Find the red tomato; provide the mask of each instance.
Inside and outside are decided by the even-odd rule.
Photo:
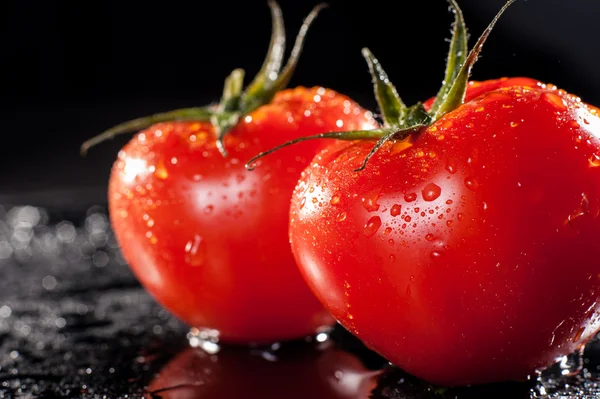
[[[375,144],[371,141],[337,144],[322,151],[303,173],[292,198],[290,232],[293,253],[307,282],[338,321],[376,351],[406,371],[431,382],[451,386],[521,379],[554,363],[557,358],[580,349],[600,328],[600,244],[600,119],[596,109],[554,87],[523,80],[513,87],[514,81],[476,83],[477,97],[468,94],[465,103],[403,141],[388,141],[372,157],[363,171],[355,172]]]
[[[326,143],[313,141],[291,148],[262,161],[262,166],[252,173],[245,170],[244,163],[254,155],[284,141],[328,130],[358,129],[375,126],[370,114],[346,97],[325,88],[297,88],[279,92],[270,104],[262,106],[248,115],[224,137],[224,145],[230,156],[226,158],[217,150],[213,126],[205,122],[173,122],[157,124],[141,132],[123,148],[113,168],[109,185],[109,207],[112,225],[125,257],[140,281],[159,302],[192,327],[217,329],[223,342],[262,342],[303,337],[333,323],[332,319],[307,288],[295,265],[287,235],[290,197],[301,171]]]
[[[154,398],[158,395],[165,399],[242,399],[246,398],[275,399],[366,399],[376,384],[376,376],[381,372],[368,370],[354,355],[335,348],[329,342],[318,347],[298,348],[291,350],[280,349],[272,352],[251,351],[235,348],[225,348],[215,356],[200,350],[189,349],[176,356],[157,376],[148,386],[149,398]]]

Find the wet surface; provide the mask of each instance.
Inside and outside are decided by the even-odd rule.
[[[557,366],[536,381],[447,390],[433,387],[394,368],[385,368],[386,362],[368,350],[342,329],[335,329],[329,341],[319,342],[324,338],[248,350],[237,348],[222,348],[216,355],[188,347],[187,328],[154,302],[137,283],[121,256],[108,222],[105,209],[97,206],[85,210],[53,208],[49,210],[28,206],[0,206],[0,398],[283,398],[372,398],[376,399],[461,398],[592,398],[600,396],[600,343],[596,341],[589,345],[583,360],[583,371],[574,377],[560,377],[561,369]]]

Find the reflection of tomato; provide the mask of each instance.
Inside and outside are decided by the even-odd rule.
[[[594,335],[600,325],[600,281],[598,263],[600,256],[600,120],[595,109],[551,86],[525,84],[501,88],[485,82],[478,86],[490,88],[403,141],[388,142],[372,157],[364,170],[355,172],[374,145],[372,141],[334,145],[318,155],[303,175],[292,199],[290,232],[293,250],[307,280],[329,310],[348,329],[390,361],[414,375],[438,384],[453,385],[520,379],[553,363],[557,357],[573,352]]]
[[[330,341],[318,347],[307,345],[291,350],[282,348],[272,352],[253,352],[244,348],[223,348],[217,355],[210,355],[198,349],[188,349],[177,356],[160,372],[147,389],[149,393],[159,395],[165,399],[241,399],[246,398],[271,399],[367,399],[375,384],[375,377],[378,373],[365,368],[359,359],[332,346]]]

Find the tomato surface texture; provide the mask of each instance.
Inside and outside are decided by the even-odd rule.
[[[375,142],[339,143],[322,151],[304,172],[292,198],[290,232],[293,252],[308,283],[338,321],[373,349],[407,372],[437,384],[452,386],[522,379],[551,364],[559,357],[577,350],[598,331],[600,308],[600,218],[600,120],[595,109],[563,91],[525,78],[470,83],[465,103],[404,140],[386,142],[361,171],[357,171]]]
[[[290,197],[299,176],[318,150],[330,143],[311,141],[285,150],[260,162],[260,168],[253,172],[247,172],[243,165],[249,158],[284,141],[329,130],[372,128],[375,123],[369,113],[345,96],[323,88],[297,88],[279,92],[272,101],[249,114],[224,137],[224,145],[229,154],[226,158],[216,149],[215,132],[210,123],[189,121],[160,123],[140,132],[122,149],[112,170],[109,186],[109,207],[112,225],[125,257],[140,281],[159,302],[192,327],[218,330],[220,341],[241,343],[271,341],[296,338],[311,334],[332,323],[332,319],[310,292],[298,271],[291,252],[287,234]]]

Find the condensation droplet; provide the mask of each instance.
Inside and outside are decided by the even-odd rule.
[[[441,194],[441,189],[439,186],[434,183],[430,183],[426,185],[422,191],[422,195],[424,200],[429,202],[433,201],[438,198]]]
[[[337,219],[338,222],[343,222],[347,217],[347,213],[345,212],[340,212],[342,213],[338,214]]]
[[[415,193],[404,194],[404,200],[407,202],[412,202],[416,200],[417,198],[417,194]]]
[[[380,217],[378,216],[374,216],[368,220],[364,227],[364,235],[368,237],[372,236],[377,232],[380,227],[382,223]]]
[[[474,191],[478,189],[479,188],[479,184],[475,177],[467,177],[464,182],[465,186],[469,189]]]
[[[377,202],[377,201],[379,197],[379,191],[373,191],[361,198],[361,201],[363,206],[368,212],[372,212],[377,211],[380,207],[380,206]]]
[[[401,211],[401,205],[395,204],[391,207],[390,211],[390,215],[394,217],[400,215]]]
[[[188,241],[185,247],[185,262],[195,267],[203,265],[206,259],[206,245],[203,238],[199,235],[195,234],[192,240]]]

